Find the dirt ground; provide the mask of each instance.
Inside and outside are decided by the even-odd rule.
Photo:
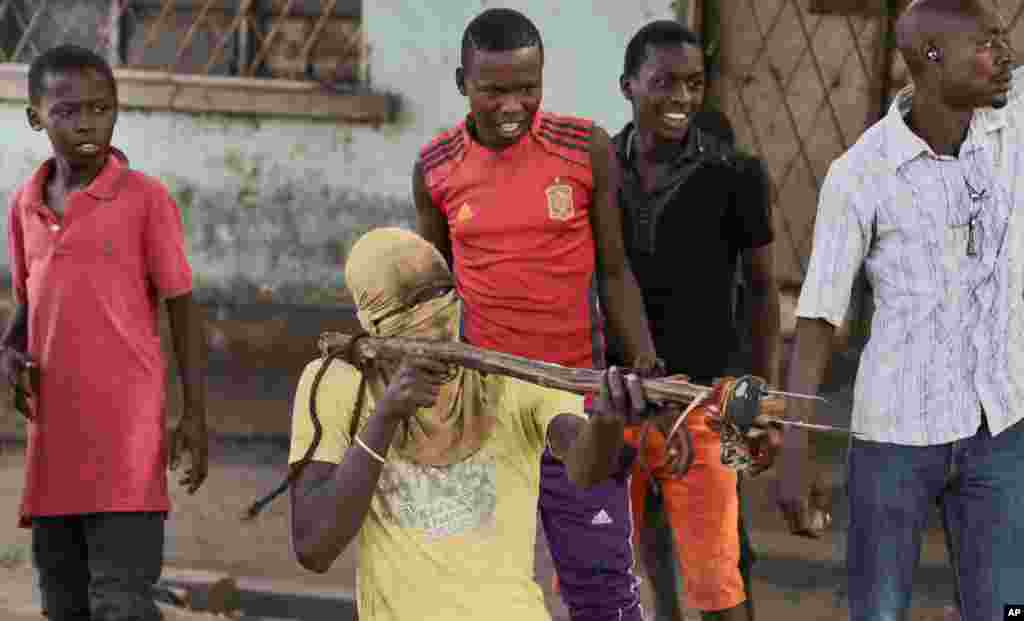
[[[287,501],[282,498],[251,523],[239,519],[248,503],[275,485],[284,471],[284,454],[279,449],[253,443],[247,447],[216,445],[210,481],[193,497],[176,488],[173,493],[175,511],[168,523],[167,558],[168,567],[219,571],[242,577],[257,577],[324,589],[354,590],[356,553],[350,548],[327,574],[319,575],[306,572],[292,559],[287,528]],[[843,602],[837,600],[840,536],[836,533],[821,541],[797,540],[785,534],[772,506],[772,480],[768,477],[747,484],[746,496],[751,510],[748,516],[755,529],[753,536],[761,561],[757,567],[754,591],[760,619],[834,620],[845,614]],[[7,449],[0,458],[0,507],[7,507],[7,516],[0,524],[0,599],[0,621],[18,619],[33,608],[30,597],[32,576],[28,566],[29,532],[15,528],[15,510],[20,492],[22,455],[19,450]],[[938,532],[930,532],[924,554],[919,589],[926,597],[914,614],[913,621],[942,620],[943,607],[949,600],[948,572],[942,568],[945,558]],[[547,596],[548,605],[556,621],[567,620],[565,609],[550,587],[552,570],[543,537],[538,537],[536,575]],[[654,608],[645,580],[642,593],[647,609]]]
[[[328,573],[321,575],[305,572],[292,558],[288,537],[286,498],[281,498],[252,523],[239,519],[247,504],[276,485],[284,474],[286,456],[280,441],[288,429],[291,392],[302,366],[315,356],[316,336],[320,330],[352,328],[351,313],[327,311],[298,319],[273,310],[249,318],[209,308],[211,345],[209,407],[211,429],[223,439],[213,443],[210,478],[194,497],[173,488],[174,514],[168,524],[167,559],[168,567],[221,571],[237,576],[275,579],[291,584],[354,592],[356,555],[349,549]],[[824,540],[812,541],[788,537],[775,510],[772,476],[770,472],[745,485],[749,524],[760,561],[755,570],[754,594],[760,619],[833,620],[847,615],[840,593],[844,515],[841,503],[835,507],[836,527]],[[22,483],[22,449],[8,443],[0,448],[0,584],[0,621],[40,618],[32,600],[28,531],[16,528],[16,514]],[[952,588],[940,532],[934,528],[928,533],[919,576],[913,621],[940,621],[951,598]],[[567,619],[565,608],[551,589],[552,568],[543,537],[538,537],[536,575],[556,621]],[[0,436],[18,435],[23,426],[7,406],[8,396],[0,393]],[[179,404],[174,383],[168,409],[173,420]],[[833,455],[832,479],[839,481],[841,456]],[[646,609],[653,607],[646,579],[642,588]],[[189,619],[189,615],[174,611],[168,619]],[[0,322],[5,322],[3,299],[0,295]]]

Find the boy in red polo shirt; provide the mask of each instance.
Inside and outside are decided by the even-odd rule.
[[[33,551],[47,616],[54,620],[150,620],[162,618],[151,593],[162,569],[165,516],[169,509],[164,406],[165,369],[158,329],[158,301],[165,298],[184,387],[185,413],[171,437],[170,462],[174,469],[182,452],[189,452],[190,466],[180,482],[194,493],[205,480],[207,440],[202,366],[204,345],[199,314],[191,298],[192,274],[185,254],[181,215],[165,188],[157,181],[129,168],[125,155],[110,146],[117,115],[116,81],[108,64],[90,50],[62,45],[39,56],[30,67],[28,121],[33,130],[47,132],[54,154],[12,197],[8,227],[11,273],[18,308],[3,341],[2,366],[15,391],[17,408],[29,419],[25,487],[20,513],[21,525],[32,528]]]

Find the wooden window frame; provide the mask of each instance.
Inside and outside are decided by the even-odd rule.
[[[847,16],[878,16],[886,13],[887,0],[809,0],[809,12],[813,14]]]
[[[118,83],[119,103],[122,108],[193,113],[218,113],[228,115],[282,117],[340,121],[353,124],[379,125],[393,122],[397,115],[398,97],[392,94],[374,91],[364,84],[355,85],[350,92],[336,92],[313,80],[297,80],[267,77],[251,77],[191,74],[122,67],[113,58],[114,73]],[[28,102],[28,63],[0,63],[0,101]],[[118,28],[112,28],[111,38],[119,37]]]

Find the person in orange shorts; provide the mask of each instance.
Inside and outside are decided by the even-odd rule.
[[[701,406],[689,414],[685,424],[691,438],[693,459],[685,476],[673,476],[664,431],[651,429],[644,440],[643,464],[633,469],[630,490],[634,529],[637,533],[645,527],[647,494],[653,482],[658,485],[666,521],[674,536],[688,606],[703,611],[716,612],[739,608],[738,614],[744,611],[742,604],[747,601],[747,592],[740,569],[739,498],[737,492],[737,473],[721,464],[719,436],[708,425]],[[640,428],[631,427],[626,430],[626,443],[639,446]],[[717,617],[706,614],[706,618],[730,618],[721,615]]]
[[[730,141],[698,124],[694,117],[703,112],[706,83],[704,57],[699,38],[676,21],[654,21],[640,29],[627,46],[620,89],[632,108],[633,119],[613,140],[622,170],[620,201],[624,240],[629,262],[639,283],[655,347],[669,374],[687,374],[695,383],[708,384],[729,373],[736,344],[736,274],[741,264],[745,283],[743,305],[751,330],[749,371],[777,385],[779,350],[779,298],[774,266],[768,177],[760,160],[737,153]],[[658,425],[639,443],[639,429],[628,430],[627,439],[640,450],[632,472],[631,492],[635,539],[658,599],[658,621],[682,619],[674,592],[677,583],[661,558],[671,545],[645,545],[651,534],[643,528],[649,489],[660,498],[670,529],[674,532],[688,606],[702,611],[704,619],[752,620],[749,580],[749,556],[744,553],[737,474],[721,463],[719,438],[707,425],[700,406],[685,421],[693,443],[693,462],[686,476],[675,478],[666,466],[665,425]],[[610,360],[617,364],[615,343],[609,343]],[[763,459],[770,463],[770,448]]]

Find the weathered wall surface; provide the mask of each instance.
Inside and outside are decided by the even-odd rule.
[[[199,294],[206,299],[242,303],[258,299],[293,304],[320,304],[334,300],[341,284],[340,266],[354,238],[370,228],[385,225],[413,226],[414,216],[409,196],[411,167],[418,148],[439,130],[458,121],[465,113],[465,104],[453,84],[462,29],[488,2],[410,2],[406,0],[376,0],[365,3],[364,16],[370,47],[369,62],[373,87],[400,95],[403,107],[396,123],[376,128],[265,118],[122,111],[114,142],[126,152],[135,167],[163,179],[176,198],[184,215]],[[581,0],[515,0],[501,3],[527,13],[541,28],[547,49],[545,107],[556,111],[593,117],[614,133],[630,114],[616,87],[628,38],[647,20],[672,17],[669,0],[597,3]],[[0,103],[0,200],[6,201],[10,192],[49,154],[46,138],[27,129],[22,103]],[[1,261],[7,262],[5,234]]]
[[[764,159],[775,188],[776,262],[784,285],[796,290],[802,281],[810,251],[818,191],[830,163],[859,138],[864,129],[878,118],[880,104],[882,21],[879,17],[824,15],[810,13],[807,2],[791,2],[787,0],[759,0],[755,2],[720,2],[723,28],[720,91],[723,110],[735,122],[738,142]]]

